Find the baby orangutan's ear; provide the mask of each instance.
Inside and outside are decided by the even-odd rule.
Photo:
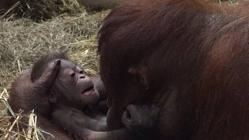
[[[137,67],[132,67],[128,69],[128,73],[129,73],[136,76],[137,77],[138,77],[139,82],[143,85],[146,90],[150,89],[149,88],[149,85],[147,77],[147,68],[144,66],[135,66]]]

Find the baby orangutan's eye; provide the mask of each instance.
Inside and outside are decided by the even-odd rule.
[[[84,71],[82,70],[79,71],[80,74],[84,74]]]
[[[75,77],[75,72],[74,72],[69,75],[73,78]]]

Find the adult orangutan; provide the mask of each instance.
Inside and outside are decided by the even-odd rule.
[[[117,129],[122,126],[121,119],[122,113],[129,104],[137,104],[153,103],[158,105],[160,109],[154,135],[156,139],[169,140],[249,140],[249,98],[249,16],[244,13],[249,12],[249,7],[243,7],[239,9],[235,6],[234,8],[222,7],[215,5],[210,5],[204,2],[196,0],[134,0],[132,1],[127,1],[112,10],[105,20],[99,34],[100,73],[108,94],[108,105],[110,108],[108,112],[107,122],[110,128]]]

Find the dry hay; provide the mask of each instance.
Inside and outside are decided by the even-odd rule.
[[[51,20],[39,23],[33,22],[32,20],[26,19],[9,20],[5,19],[0,20],[0,101],[0,139],[42,139],[42,134],[46,133],[45,130],[41,130],[36,127],[36,115],[31,113],[31,116],[27,116],[22,114],[12,114],[16,117],[14,121],[10,121],[11,117],[7,114],[7,110],[11,110],[7,102],[8,94],[8,88],[15,77],[23,70],[31,67],[31,64],[38,59],[41,55],[56,51],[64,51],[68,52],[70,58],[85,68],[88,73],[95,74],[98,68],[98,58],[96,54],[96,35],[102,20],[105,16],[107,12],[105,12],[89,15],[85,12],[74,16],[60,16],[56,17]],[[29,120],[29,126],[27,130],[18,129],[20,124],[23,124],[20,118],[25,118]]]
[[[9,10],[4,13],[6,14],[1,15],[0,18],[7,18],[11,19],[19,17],[23,18],[23,17],[31,19],[35,21],[39,21],[53,18],[54,17],[60,15],[64,13],[69,15],[73,15],[84,11],[84,8],[79,4],[77,0],[17,0],[19,1],[15,0],[17,1]]]
[[[1,103],[5,106],[5,110],[4,108],[1,108],[0,123],[1,124],[0,131],[0,139],[13,140],[46,140],[45,135],[49,135],[52,137],[54,136],[45,130],[40,129],[37,125],[37,117],[34,113],[33,111],[29,114],[22,114],[21,110],[20,113],[14,113],[9,105],[7,101],[8,95],[8,93],[6,89],[4,89],[0,96]],[[7,114],[7,110],[9,113],[10,115]],[[25,130],[24,128],[25,126]]]

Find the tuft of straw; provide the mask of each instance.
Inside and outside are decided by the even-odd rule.
[[[0,134],[0,139],[10,140],[14,139],[32,140],[46,140],[46,137],[45,139],[44,134],[49,135],[52,137],[53,137],[53,135],[37,127],[37,118],[36,113],[35,115],[33,110],[29,115],[22,114],[21,112],[17,114],[14,113],[11,108],[7,101],[8,97],[8,93],[6,89],[4,89],[0,95],[0,99],[3,104],[4,104],[6,109],[5,112],[6,113],[1,113],[0,118],[0,124],[2,124],[0,128],[1,133]],[[7,115],[6,111],[10,112],[11,115],[9,116]],[[23,119],[28,120],[28,123],[24,122]],[[19,126],[22,125],[27,127],[25,130],[24,127]]]
[[[41,21],[53,18],[54,17],[63,14],[73,15],[79,13],[84,12],[85,10],[78,2],[77,0],[19,0],[1,16],[0,17],[1,18],[8,18],[12,19],[18,17],[31,19],[35,21]]]

